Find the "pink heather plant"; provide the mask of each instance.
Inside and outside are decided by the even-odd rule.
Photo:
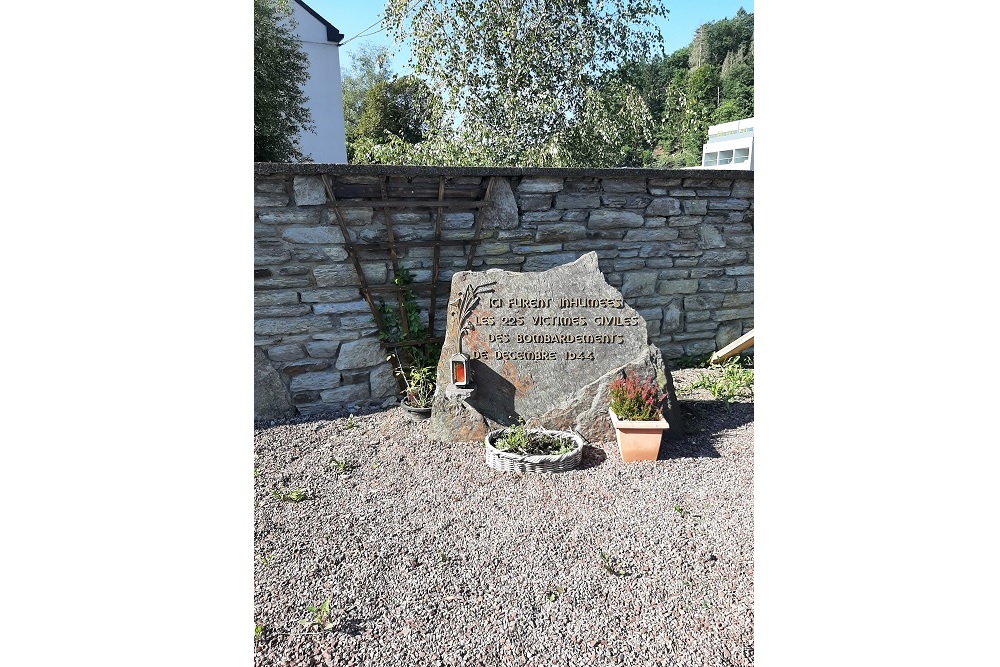
[[[609,385],[610,399],[609,404],[612,410],[619,419],[630,421],[655,421],[661,418],[658,408],[659,390],[651,378],[640,381],[633,371],[629,371],[628,377],[615,380]]]

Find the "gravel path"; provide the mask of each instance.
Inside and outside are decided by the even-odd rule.
[[[665,460],[623,464],[614,441],[588,445],[581,469],[557,474],[496,473],[484,464],[482,443],[428,442],[426,422],[411,422],[395,407],[349,417],[257,423],[255,433],[255,623],[264,627],[255,644],[255,665],[720,665],[753,665],[753,403],[746,400],[726,408],[703,390],[678,395],[694,432],[672,446]],[[330,600],[329,628],[303,626],[299,620],[315,617],[307,608]],[[307,488],[311,496],[298,502],[278,500],[273,491]],[[674,384],[679,389],[707,370],[674,370]]]

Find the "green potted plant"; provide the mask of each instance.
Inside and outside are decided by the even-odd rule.
[[[485,438],[485,461],[488,466],[499,471],[528,472],[560,472],[577,468],[581,460],[585,442],[582,436],[576,432],[527,427],[522,418],[516,424],[489,432]]]
[[[660,444],[664,430],[668,429],[668,424],[661,414],[659,407],[660,403],[659,388],[651,378],[640,379],[634,372],[630,371],[627,376],[614,380],[609,387],[609,414],[616,436],[623,462],[628,462],[657,459]]]
[[[407,373],[401,366],[396,370],[396,374],[404,380],[405,387],[402,391],[403,396],[401,406],[408,417],[414,420],[424,420],[430,417],[434,394],[436,389],[436,366],[411,367]]]

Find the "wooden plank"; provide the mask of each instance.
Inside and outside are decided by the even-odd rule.
[[[389,252],[392,265],[394,278],[399,275],[399,270],[396,252],[394,234],[392,224],[392,217],[388,203],[388,198],[386,188],[387,177],[380,176],[380,184],[382,199],[384,205],[383,212],[385,222],[387,229]],[[398,304],[400,315],[400,325],[404,338],[409,332],[408,319],[403,299],[401,293],[397,293],[399,297]]]
[[[469,251],[467,262],[466,270],[471,270],[476,251],[479,244],[483,220],[484,208],[479,208],[476,213],[474,235]],[[482,201],[489,202],[491,193],[496,177],[490,177]]]
[[[400,249],[414,247],[434,247],[435,245],[446,246],[454,246],[467,245],[473,243],[472,239],[466,240],[439,240],[441,241],[432,240],[396,241],[393,247]],[[386,242],[371,242],[369,243],[353,243],[349,245],[353,248],[364,251],[383,250],[389,249],[390,244]]]
[[[754,329],[752,329],[712,355],[710,359],[710,363],[719,363],[739,353],[748,348],[753,346],[754,342]]]
[[[437,214],[435,220],[435,233],[433,251],[433,259],[431,289],[431,299],[428,317],[428,330],[433,336],[434,330],[437,292],[437,288],[439,277],[439,262],[441,243],[441,235],[443,219],[443,204],[445,188],[445,177],[441,175],[439,181],[438,204]]]
[[[340,207],[345,208],[369,208],[373,207],[408,208],[434,208],[470,210],[481,208],[487,206],[488,202],[473,200],[462,202],[454,200],[442,200],[424,199],[426,200],[399,200],[380,203],[369,201],[340,201]]]
[[[436,337],[420,340],[414,340],[393,342],[387,341],[382,341],[382,346],[389,348],[398,348],[413,347],[426,344],[443,342],[443,338]]]
[[[334,209],[335,215],[344,238],[344,245],[358,275],[362,295],[368,304],[377,327],[380,331],[384,330],[384,324],[368,290],[367,280],[356,253],[351,248],[347,226],[342,214],[337,204],[337,200],[327,177],[324,173],[321,178],[329,198]]]

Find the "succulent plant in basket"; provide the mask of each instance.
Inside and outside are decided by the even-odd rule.
[[[609,386],[609,413],[623,461],[656,460],[663,432],[669,427],[660,410],[660,389],[652,378],[640,378],[631,370],[626,376],[615,380]]]
[[[508,427],[491,431],[485,438],[485,459],[488,466],[497,470],[523,472],[559,472],[576,468],[581,460],[584,441],[581,435],[573,431],[563,431],[538,428],[528,428],[522,418],[517,423]]]

